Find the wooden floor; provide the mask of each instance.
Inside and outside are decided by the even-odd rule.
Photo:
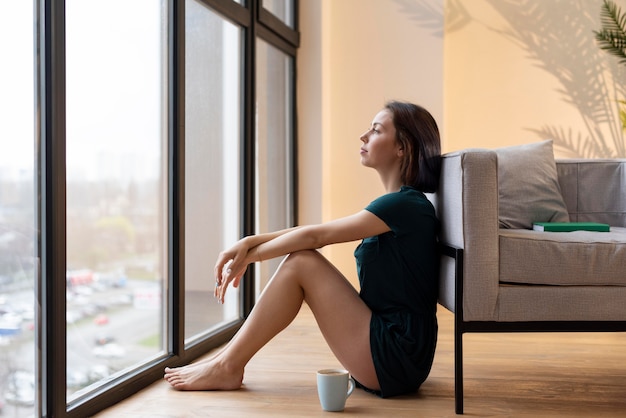
[[[576,334],[470,334],[465,336],[465,415],[485,417],[626,417],[626,333]],[[322,411],[317,398],[315,372],[319,369],[340,366],[325,344],[309,309],[305,306],[295,322],[256,355],[247,367],[243,390],[231,392],[180,392],[173,390],[164,382],[159,382],[96,416],[100,418],[151,417],[313,417],[337,414]],[[440,333],[436,356],[430,377],[416,395],[387,399],[382,399],[357,389],[348,400],[344,414],[359,417],[454,417],[453,366],[453,316],[441,306],[439,312]]]

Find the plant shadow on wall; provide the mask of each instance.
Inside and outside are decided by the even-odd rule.
[[[548,13],[545,0],[484,0],[508,22],[508,28],[504,30],[482,23],[490,30],[510,40],[514,45],[523,49],[535,64],[555,77],[562,87],[557,91],[563,96],[563,101],[575,107],[587,128],[586,132],[575,133],[570,129],[546,124],[540,128],[526,128],[543,139],[552,138],[556,147],[571,157],[600,158],[611,158],[626,157],[626,117],[624,113],[626,109],[626,71],[622,61],[609,55],[602,49],[603,45],[596,40],[596,33],[604,31],[608,23],[613,29],[621,24],[622,34],[626,20],[612,1],[606,0],[602,3],[593,3],[586,0],[553,0],[549,4],[558,8],[562,13]],[[436,20],[437,9],[427,0],[396,0],[401,6],[401,11],[422,27],[429,28]],[[445,6],[445,22],[447,33],[461,30],[475,20],[471,15],[461,0],[446,0]],[[600,14],[603,27],[596,31]],[[607,12],[607,7],[613,7],[613,13]],[[603,8],[594,10],[597,4]]]
[[[604,0],[601,17],[602,29],[599,31],[594,31],[595,36],[600,48],[617,57],[620,64],[626,65],[626,14],[623,14],[616,4],[608,0]],[[620,107],[620,118],[623,130],[626,131],[626,100],[619,100]]]
[[[554,139],[554,146],[573,157],[598,158],[626,157],[626,148],[624,132],[619,119],[618,100],[626,95],[623,79],[617,60],[611,59],[597,46],[592,28],[596,27],[596,11],[592,11],[588,0],[555,0],[563,14],[547,13],[544,0],[515,1],[511,0],[487,0],[489,4],[507,20],[510,26],[508,30],[500,33],[524,49],[537,66],[554,76],[563,88],[558,90],[564,101],[575,107],[587,128],[586,132],[575,133],[569,128],[545,125],[538,129],[528,128],[540,137]],[[566,52],[556,54],[555,50]]]
[[[431,36],[442,39],[443,38],[444,18],[444,8],[443,1],[421,0],[394,0],[400,7],[400,13],[404,14],[418,26],[421,28],[431,31]]]

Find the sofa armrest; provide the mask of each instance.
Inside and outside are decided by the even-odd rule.
[[[463,249],[464,253],[463,280],[463,315],[465,320],[494,320],[498,293],[498,232],[499,228],[498,211],[497,157],[495,152],[487,150],[474,150],[471,149],[443,155],[440,188],[433,198],[442,227],[440,238],[442,242]],[[455,311],[454,300],[454,260],[443,256],[440,280],[440,303],[451,311]]]
[[[607,223],[613,226],[626,227],[626,159],[558,159],[557,168],[562,195],[572,222],[598,222]]]

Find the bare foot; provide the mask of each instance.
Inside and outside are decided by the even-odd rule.
[[[177,368],[166,368],[164,378],[174,389],[191,391],[198,390],[235,390],[240,388],[242,384],[244,371],[230,368],[217,358],[212,359],[212,360]]]

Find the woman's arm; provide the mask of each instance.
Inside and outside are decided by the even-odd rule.
[[[249,248],[251,248],[261,244],[265,242],[270,241],[280,236],[293,231],[301,227],[293,227],[273,232],[254,235],[248,236],[243,239],[249,242],[248,243]]]
[[[214,273],[218,284],[220,283],[224,274],[226,266],[232,270],[233,270],[232,264],[234,260],[238,261],[235,265],[238,266],[240,265],[239,261],[247,258],[252,255],[250,250],[265,242],[270,241],[282,235],[297,229],[299,227],[295,227],[273,232],[247,236],[241,239],[231,247],[221,252],[218,256],[214,269]],[[243,265],[244,269],[241,273],[242,276],[245,271],[245,267],[252,262],[262,260],[251,260]]]
[[[241,240],[230,249],[220,253],[215,268],[216,285],[215,296],[222,300],[229,282],[233,282],[233,286],[237,287],[249,264],[260,261],[282,256],[296,251],[310,249],[318,249],[330,244],[353,241],[380,234],[391,230],[380,218],[368,211],[364,210],[353,215],[322,224],[298,227],[267,234],[263,234],[247,237]]]
[[[380,218],[368,211],[364,210],[353,215],[318,225],[303,226],[264,242],[253,248],[252,262],[274,258],[300,250],[311,249],[318,249],[331,244],[353,241],[380,234],[391,230]]]

